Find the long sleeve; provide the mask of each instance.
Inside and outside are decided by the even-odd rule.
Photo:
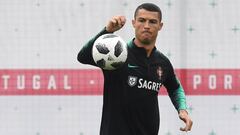
[[[176,80],[179,85],[179,87],[178,88],[174,90],[170,90],[168,91],[169,95],[170,98],[174,106],[178,111],[181,110],[185,110],[187,109],[186,100],[185,93],[183,88],[179,80],[176,78]]]
[[[167,74],[167,78],[165,82],[164,81],[164,86],[166,87],[168,94],[173,104],[177,111],[181,110],[185,110],[187,109],[185,93],[183,88],[180,82],[177,78],[174,72],[173,66],[172,65],[170,61],[166,58],[166,62],[168,66],[167,71],[169,71],[165,74]]]
[[[92,48],[94,43],[97,38],[104,34],[110,33],[108,31],[107,32],[105,27],[102,31],[101,31],[95,36],[86,43],[79,52],[77,56],[77,59],[80,63],[93,65],[96,66],[96,65],[92,57]]]

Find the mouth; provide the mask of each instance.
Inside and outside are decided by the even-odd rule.
[[[147,31],[146,31],[142,32],[143,37],[144,36],[148,36],[147,37],[151,36],[151,32]]]
[[[147,33],[151,34],[152,33],[148,31],[144,31],[141,33]]]
[[[152,35],[151,34],[151,32],[147,31],[143,31],[142,34]]]

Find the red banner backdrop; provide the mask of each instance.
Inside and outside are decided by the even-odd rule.
[[[0,95],[102,95],[103,83],[103,76],[101,70],[95,69],[81,69],[77,70],[73,69],[12,69],[2,69],[0,72]],[[176,73],[182,84],[185,90],[186,95],[240,95],[240,69],[177,69]],[[165,95],[167,94],[166,90],[162,87],[160,91],[160,95]]]

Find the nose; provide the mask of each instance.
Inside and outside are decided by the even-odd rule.
[[[149,23],[147,20],[144,24],[144,28],[150,28]]]

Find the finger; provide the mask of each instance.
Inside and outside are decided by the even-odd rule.
[[[124,23],[125,25],[126,20],[124,16],[115,16],[111,18],[106,27],[106,30],[110,32],[113,32],[118,30],[123,27]]]
[[[180,130],[183,131],[187,131],[185,126],[184,128],[182,127],[180,127]]]
[[[119,17],[117,20],[118,27],[122,27],[122,23]]]
[[[192,129],[193,122],[191,120],[190,122],[189,131]]]
[[[117,24],[117,19],[116,18],[112,18],[111,20],[111,24],[114,26],[118,25]]]
[[[116,26],[121,27],[125,24],[125,17],[123,16],[115,16],[114,19],[116,22]]]
[[[126,22],[126,18],[124,16],[120,16],[121,23],[122,27]]]
[[[121,16],[117,16],[116,18],[117,24],[115,25],[121,28],[124,24],[124,21],[123,21]]]
[[[191,130],[192,126],[192,121],[191,120],[187,120],[186,122],[186,126],[184,128],[182,127],[179,129],[182,131],[186,131],[186,132]]]
[[[180,130],[183,131],[188,131],[188,126],[187,123],[185,127],[180,127]]]

